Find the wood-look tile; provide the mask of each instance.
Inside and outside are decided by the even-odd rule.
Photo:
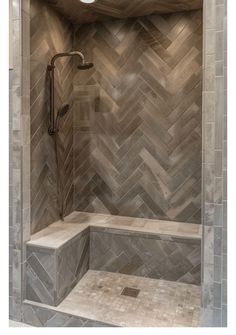
[[[31,3],[30,17],[31,34],[30,38],[31,56],[30,66],[31,72],[30,84],[31,86],[30,98],[31,108],[31,200],[32,211],[31,218],[31,232],[34,233],[45,227],[59,218],[59,214],[57,195],[57,170],[55,156],[54,139],[50,138],[48,134],[48,115],[49,96],[48,92],[49,88],[46,68],[52,56],[57,52],[72,49],[71,28],[69,23],[46,4],[38,0],[33,0]],[[70,109],[70,113],[63,121],[63,125],[61,128],[61,133],[58,138],[59,146],[59,159],[63,168],[62,175],[62,180],[65,203],[65,209],[67,213],[71,212],[73,200],[73,175],[72,132],[72,124],[73,120],[72,109]],[[71,61],[59,61],[57,63],[57,67],[60,71],[56,71],[55,100],[55,105],[56,109],[60,107],[62,103],[66,101],[72,105],[73,86],[73,63]]]

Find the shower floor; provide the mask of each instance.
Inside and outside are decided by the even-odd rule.
[[[89,270],[81,280],[59,306],[51,308],[57,311],[119,326],[128,327],[199,327],[200,299],[200,287],[198,286],[180,283],[121,274],[99,271]],[[139,290],[137,297],[122,295],[123,290],[128,287],[134,289]],[[133,290],[127,290],[132,296]]]

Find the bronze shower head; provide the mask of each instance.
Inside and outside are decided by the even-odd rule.
[[[67,104],[63,104],[61,108],[58,111],[56,118],[55,119],[54,104],[54,79],[55,63],[58,58],[65,57],[71,57],[75,56],[80,58],[80,62],[78,66],[78,69],[82,70],[86,70],[91,68],[93,67],[93,63],[89,63],[85,62],[85,58],[83,54],[79,51],[71,51],[69,52],[65,52],[59,53],[53,56],[51,60],[50,64],[48,64],[47,69],[50,73],[50,125],[48,130],[49,134],[49,135],[53,135],[57,133],[58,131],[59,119],[63,117],[69,110],[69,105]]]
[[[92,68],[94,66],[93,63],[90,63],[84,62],[80,64],[76,67],[81,70],[86,70]]]

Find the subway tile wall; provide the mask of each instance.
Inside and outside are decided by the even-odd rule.
[[[29,1],[25,0],[12,0],[13,12],[13,69],[9,72],[10,80],[9,94],[10,106],[10,154],[10,188],[9,192],[10,206],[10,219],[9,226],[10,232],[9,236],[10,254],[10,281],[9,294],[10,298],[9,305],[9,312],[10,318],[15,320],[20,321],[22,316],[22,304],[24,288],[24,269],[25,249],[24,244],[30,237],[30,143],[29,122],[30,118],[29,107],[29,81],[29,49],[30,45],[29,40]]]
[[[202,209],[203,235],[202,248],[202,262],[203,266],[202,277],[202,305],[201,322],[202,326],[208,326],[223,327],[227,326],[227,211],[227,181],[226,177],[227,173],[227,101],[227,58],[227,0],[204,0],[204,48],[203,91],[203,148]]]

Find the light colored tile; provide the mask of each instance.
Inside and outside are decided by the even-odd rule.
[[[224,38],[223,31],[219,31],[221,32],[216,32],[216,61],[223,61],[224,57]]]
[[[205,51],[207,55],[213,55],[215,54],[216,38],[215,30],[213,29],[208,29],[210,30],[206,30],[205,37]]]
[[[157,220],[135,218],[116,216],[108,214],[102,214],[79,212],[74,212],[65,218],[65,222],[58,221],[50,225],[46,228],[37,233],[32,235],[30,241],[26,244],[33,246],[33,245],[38,246],[54,248],[58,248],[89,227],[98,227],[102,228],[123,230],[125,231],[145,233],[150,235],[174,236],[184,238],[188,238],[201,239],[201,226],[198,224]]]
[[[215,118],[215,92],[204,92],[203,94],[205,110],[205,122],[214,122]]]
[[[62,303],[53,309],[55,310],[72,314],[99,321],[126,327],[135,326],[149,327],[172,326],[176,324],[179,326],[199,326],[200,296],[200,286],[191,285],[139,277],[107,272],[102,272],[89,270],[82,279]],[[141,290],[137,298],[129,297],[120,294],[125,287],[131,287]]]
[[[11,320],[9,320],[9,327],[33,327],[27,324]]]
[[[211,0],[213,1],[204,1],[204,11],[203,11],[205,23],[205,29],[214,29],[215,27],[215,19],[216,15],[215,10],[215,0]],[[211,13],[211,15],[207,14],[204,13]]]

